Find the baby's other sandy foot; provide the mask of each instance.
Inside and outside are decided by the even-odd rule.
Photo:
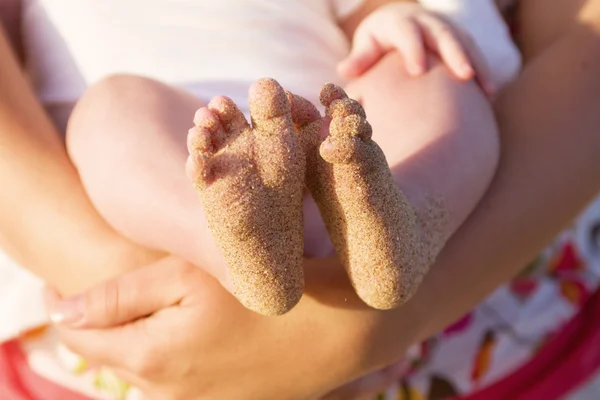
[[[319,122],[307,101],[298,96],[288,95],[291,101],[295,124],[302,133],[307,154],[307,184],[318,205],[337,253],[348,272],[349,277],[359,297],[369,305],[378,309],[390,309],[401,305],[414,293],[427,269],[427,264],[424,260],[423,247],[418,234],[417,217],[412,207],[394,181],[383,152],[371,138],[371,129],[362,106],[356,101],[349,98],[341,88],[328,83],[321,91],[321,101],[326,108],[326,117]],[[329,136],[323,141],[328,126]]]
[[[280,315],[290,310],[301,298],[304,285],[302,264],[303,244],[302,200],[305,170],[305,155],[291,119],[290,106],[285,93],[276,81],[262,78],[250,89],[250,108],[253,126],[249,125],[242,113],[230,98],[220,97],[213,99],[208,106],[197,111],[194,122],[196,126],[190,130],[188,137],[189,156],[187,170],[202,200],[210,228],[224,255],[235,295],[245,307],[265,315]]]

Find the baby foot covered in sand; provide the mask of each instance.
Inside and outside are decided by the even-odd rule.
[[[289,311],[301,298],[304,286],[302,265],[303,245],[302,200],[305,171],[305,157],[302,145],[295,131],[286,94],[276,81],[263,78],[250,89],[250,109],[252,117],[252,128],[232,100],[224,97],[215,98],[209,105],[196,113],[195,124],[188,137],[189,152],[188,173],[198,191],[206,212],[210,229],[224,254],[235,295],[247,308],[266,315],[278,315]]]
[[[305,99],[288,93],[296,126],[302,133],[307,154],[307,185],[318,205],[337,253],[347,270],[350,279],[359,297],[369,305],[378,309],[390,309],[401,305],[414,293],[427,269],[422,243],[419,237],[417,218],[413,209],[394,181],[383,152],[371,138],[371,128],[361,105],[348,97],[342,89],[332,84],[326,84],[321,93],[321,101],[326,108],[326,117],[321,120],[318,111]],[[327,133],[327,122],[330,136],[323,140]]]

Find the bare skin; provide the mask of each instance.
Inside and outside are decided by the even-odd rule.
[[[392,309],[405,302],[415,291],[425,272],[430,261],[425,259],[423,243],[420,237],[417,214],[394,180],[384,154],[372,138],[372,129],[360,104],[350,99],[341,88],[328,83],[321,91],[321,100],[326,109],[326,117],[322,118],[314,106],[300,96],[290,95],[295,122],[305,142],[307,157],[307,185],[320,210],[337,253],[358,295],[366,304],[378,309]]]
[[[179,180],[185,145],[170,135],[187,130],[189,117],[203,103],[188,94],[142,78],[130,77],[112,77],[96,85],[86,97],[89,108],[80,107],[70,127],[71,151],[79,145],[79,166],[92,165],[96,162],[104,166],[96,186],[88,169],[85,174],[86,189],[94,191],[93,200],[103,216],[111,213],[110,225],[144,245],[135,245],[112,230],[93,210],[67,157],[57,131],[47,128],[47,120],[21,76],[12,68],[1,73],[14,89],[1,96],[2,102],[18,112],[3,115],[2,126],[11,128],[1,131],[12,154],[19,154],[24,163],[9,157],[2,160],[11,181],[2,181],[9,187],[25,187],[25,183],[44,182],[43,186],[27,185],[30,192],[3,198],[8,206],[28,201],[28,210],[38,209],[25,224],[8,213],[8,221],[3,221],[4,246],[24,264],[67,293],[72,292],[136,266],[141,265],[160,257],[147,248],[170,248],[191,255],[190,259],[210,271],[218,261],[218,252],[211,252],[210,240],[205,246],[196,245],[204,232],[199,222],[204,217],[197,203],[196,195],[184,178]],[[251,335],[252,339],[261,339],[255,347],[248,347],[248,362],[264,356],[265,345],[276,338],[287,338],[266,357],[277,355],[276,369],[262,370],[258,376],[249,377],[246,383],[277,391],[278,387],[267,385],[268,381],[288,381],[290,371],[296,371],[301,391],[307,393],[315,387],[325,387],[366,370],[366,345],[379,314],[362,308],[341,274],[331,273],[338,265],[325,262],[313,268],[314,279],[302,308],[287,318],[268,322],[242,310],[216,284],[206,289],[206,307],[213,312],[198,321],[215,320],[230,306],[241,313],[233,315],[215,336],[221,337],[238,331],[240,318],[248,318],[257,324],[268,325],[272,330]],[[416,129],[404,115],[398,116],[405,121],[406,133],[393,138],[395,147],[406,151],[406,159],[416,149],[424,131],[446,133],[439,127],[448,125],[444,116],[455,115],[454,110],[444,106],[455,103],[448,98],[458,92],[470,97],[476,91],[459,87],[440,66],[420,80],[411,81],[402,75],[402,64],[396,57],[381,64],[385,66],[364,80],[363,96],[371,116],[383,88],[388,88],[389,98],[421,108],[420,93],[436,93],[436,116],[427,120],[431,127],[419,123]],[[310,357],[306,368],[297,369],[298,355],[306,355],[307,348],[318,357]],[[398,168],[399,176],[410,176],[411,166],[424,165],[418,160],[410,159],[406,168]],[[374,74],[383,77],[400,71],[401,79],[391,82],[385,79],[374,85]],[[106,246],[93,231],[101,233],[120,245]],[[228,359],[221,378],[233,379],[229,369],[235,363]],[[244,385],[233,382],[223,388],[243,391]],[[97,192],[107,187],[113,199],[101,198]],[[386,120],[372,117],[370,122],[385,128]],[[347,349],[353,349],[351,356],[340,363],[338,354],[347,353]],[[396,163],[402,158],[398,152],[385,152]],[[139,196],[138,201],[128,202],[119,194]],[[412,199],[420,197],[414,185],[407,193]],[[53,178],[67,177],[68,185],[49,181]],[[479,134],[486,126],[474,126],[473,121],[465,121]],[[285,350],[296,349],[286,360],[280,360]],[[406,107],[406,116],[418,114],[414,108]],[[14,236],[10,227],[17,227],[24,235]],[[3,60],[11,60],[11,55],[0,49]],[[378,129],[379,140],[385,137],[386,129]],[[238,333],[235,340],[239,343],[248,338]],[[43,230],[38,226],[47,224],[57,229]],[[404,187],[410,186],[407,179],[399,179]],[[106,206],[112,202],[116,206],[112,212]],[[74,223],[86,230],[70,229]],[[399,348],[398,338],[394,335],[394,347]],[[26,94],[26,102],[14,94]],[[115,177],[128,184],[120,187]],[[80,200],[65,202],[71,195]],[[149,256],[144,259],[138,256],[141,251]],[[64,213],[56,213],[55,203]],[[96,108],[90,106],[95,96]],[[424,101],[431,105],[431,97]],[[82,140],[73,139],[80,134]]]
[[[304,181],[306,151],[306,183],[320,210],[337,252],[359,297],[367,304],[378,309],[392,309],[402,304],[414,294],[428,267],[441,247],[440,228],[421,233],[421,221],[428,227],[436,224],[418,220],[416,212],[395,182],[383,152],[371,138],[372,130],[361,105],[347,96],[343,89],[332,84],[324,85],[320,98],[326,109],[326,117],[322,119],[316,108],[304,98],[288,93],[289,101],[280,85],[272,79],[262,79],[251,90],[252,129],[236,105],[229,98],[217,97],[208,106],[197,110],[194,127],[188,135],[188,175],[198,190],[212,231],[225,257],[235,294],[246,307],[265,315],[278,315],[289,311],[300,299],[303,289],[301,264],[302,248],[302,192]]]
[[[216,328],[215,339],[206,346],[206,350],[218,350],[212,355],[204,353],[203,364],[213,364],[228,346],[222,338],[235,332],[243,318],[251,319],[256,326],[275,325],[271,331],[244,337],[248,341],[253,341],[244,360],[261,359],[260,367],[278,365],[272,369],[258,368],[255,360],[233,378],[229,367],[240,362],[240,358],[225,360],[219,382],[231,379],[231,385],[220,386],[225,390],[237,390],[236,395],[243,396],[252,388],[273,389],[270,396],[279,393],[277,373],[290,391],[290,376],[297,386],[325,387],[357,374],[357,364],[364,371],[401,357],[415,330],[421,330],[421,337],[434,333],[469,309],[492,289],[512,276],[596,194],[598,178],[598,113],[593,110],[598,100],[600,58],[597,32],[600,28],[598,1],[528,0],[523,8],[525,52],[533,61],[524,75],[504,93],[498,109],[506,139],[501,167],[485,200],[452,241],[415,299],[391,314],[369,311],[347,314],[343,309],[327,314],[328,306],[321,302],[303,301],[302,314],[290,314],[290,319],[254,319],[253,313],[241,311],[218,284],[202,288],[207,302],[214,301],[206,310],[238,309],[240,314],[217,326],[203,324],[198,329]],[[123,266],[115,256],[99,263],[99,256],[129,254],[133,264],[142,265],[135,257],[137,247],[130,244],[121,247],[122,251],[115,253],[91,236],[84,236],[78,231],[57,237],[56,230],[39,230],[40,218],[34,222],[14,224],[27,233],[27,241],[9,234],[12,220],[3,222],[4,243],[15,256],[21,254],[24,264],[44,276],[41,266],[57,267],[46,277],[54,284],[63,285],[71,276],[98,282],[83,265],[116,266],[106,275],[116,275]],[[59,135],[46,127],[39,105],[32,101],[17,101],[16,93],[30,93],[13,68],[0,72],[17,90],[0,97],[4,104],[17,104],[18,113],[7,114],[0,125],[13,128],[0,130],[8,146],[31,155],[28,163],[16,164],[14,159],[2,158],[2,163],[14,167],[3,177],[13,177],[15,171],[32,171],[31,179],[24,175],[20,181],[35,180],[54,163],[62,167],[64,150],[56,145],[38,152],[33,139]],[[414,82],[401,74],[402,84],[395,94],[409,105],[418,104],[424,93],[434,93],[441,107],[434,107],[436,115],[425,122],[443,121],[449,110],[442,106],[456,102],[449,93],[473,94],[470,88],[453,86],[451,92],[424,90],[444,87],[444,79],[452,81],[438,69]],[[338,354],[356,354],[347,351],[370,343],[377,349],[370,356],[354,360],[324,357],[333,354],[330,345],[337,345]],[[31,206],[46,204],[46,198],[55,194],[44,187],[33,187],[32,196],[24,194],[14,205],[31,198]],[[266,354],[263,349],[276,338],[288,340],[288,346]],[[311,348],[315,357],[297,358],[302,352],[294,352],[286,364],[280,357],[287,357],[287,351]],[[316,284],[321,290],[310,290],[315,297],[331,298],[331,285]],[[70,202],[69,210],[90,213],[86,202]],[[366,92],[384,89],[366,80],[363,88]],[[346,287],[337,297],[353,301],[351,290]],[[319,282],[331,279],[321,273],[329,265],[318,265]],[[258,375],[242,384],[238,380],[250,371]],[[71,220],[64,217],[52,219],[54,228]],[[89,248],[74,245],[80,237],[90,243]],[[3,60],[13,60],[1,45],[0,56]],[[38,216],[54,216],[54,210],[39,210]],[[52,174],[44,173],[45,178],[62,176],[60,167]],[[594,30],[581,30],[581,21],[589,22]],[[303,330],[308,319],[315,320],[311,330]],[[479,105],[482,98],[475,96],[480,101],[465,105],[469,110]],[[367,328],[363,322],[366,315],[374,316]],[[298,369],[299,359],[313,368]],[[0,209],[10,210],[11,199],[3,196],[7,206]],[[90,226],[87,219],[74,219],[83,225]],[[155,354],[156,346],[148,346],[148,354]],[[22,118],[31,125],[13,124]],[[107,340],[106,349],[114,349],[115,344]],[[389,71],[397,71],[397,65],[388,64]],[[556,76],[570,77],[570,81],[557,80]],[[152,370],[153,364],[144,363],[145,370]],[[14,182],[2,181],[8,187],[15,187]],[[123,349],[133,350],[130,340]],[[70,175],[72,166],[61,168]],[[39,245],[32,245],[32,232]],[[339,399],[351,398],[345,391]],[[24,139],[12,147],[13,139]],[[540,98],[540,90],[550,94]],[[208,320],[211,315],[202,315],[201,320]],[[237,335],[231,343],[241,343]],[[335,336],[335,342],[322,341]],[[60,192],[63,203],[66,190]],[[76,178],[71,186],[79,187]],[[372,111],[367,110],[374,124]],[[267,364],[264,359],[277,360]],[[313,349],[321,345],[322,352]],[[573,109],[572,104],[584,105]]]
[[[196,113],[195,121],[196,127],[189,132],[188,147],[191,155],[188,161],[188,173],[199,193],[212,232],[224,255],[233,287],[233,294],[248,308],[265,315],[280,315],[290,310],[300,300],[304,287],[302,263],[303,249],[303,228],[302,209],[305,169],[305,157],[301,142],[295,130],[286,93],[274,80],[262,79],[250,89],[251,127],[238,107],[228,98],[218,97]]]
[[[70,119],[67,144],[87,191],[98,210],[115,229],[135,241],[182,257],[206,269],[228,289],[233,291],[223,256],[206,224],[206,213],[181,168],[188,155],[184,133],[190,115],[203,106],[203,102],[184,92],[145,78],[130,76],[113,76],[90,88],[79,102]],[[407,80],[391,73],[402,69],[401,56],[390,54],[375,68],[350,87],[350,91],[362,99],[373,126],[374,138],[380,145],[390,165],[396,182],[419,215],[428,212],[432,198],[443,197],[449,211],[448,223],[440,234],[442,244],[464,220],[485,189],[492,175],[497,157],[497,141],[495,127],[486,125],[491,113],[476,103],[482,100],[475,86],[464,85],[469,100],[464,107],[441,99],[454,90],[454,84],[444,83],[440,69],[427,81]],[[305,252],[320,255],[331,254],[331,245],[327,245],[326,232],[314,202],[304,199]],[[438,119],[416,119],[411,117],[432,108],[445,117]],[[480,165],[468,181],[464,179],[464,169],[471,170],[473,165]],[[400,131],[397,123],[390,123],[389,114],[404,122]],[[483,110],[476,118],[471,117],[473,106]],[[421,91],[428,96],[414,96]]]
[[[206,269],[230,291],[234,291],[222,252],[205,223],[207,216],[180,168],[188,154],[181,132],[188,130],[189,115],[207,103],[180,90],[142,77],[117,75],[109,77],[90,87],[78,104],[70,119],[67,140],[70,155],[97,210],[117,232],[144,246],[180,256]],[[425,214],[430,207],[432,198],[443,197],[448,210],[448,223],[440,234],[440,245],[454,232],[473,208],[489,183],[497,161],[497,141],[495,129],[486,125],[491,115],[486,109],[475,118],[452,102],[438,101],[454,90],[452,84],[435,85],[424,89],[420,81],[408,82],[398,75],[404,70],[401,56],[392,53],[381,60],[381,65],[396,65],[387,72],[375,66],[347,88],[351,96],[362,100],[374,129],[374,137],[392,168],[395,181],[419,215]],[[332,248],[315,202],[305,198],[304,207],[305,254],[310,257],[332,255]],[[366,298],[369,303],[381,308],[387,308],[402,302],[395,288],[384,306]],[[434,107],[437,114],[450,117],[421,119],[413,117]],[[476,87],[467,86],[474,99]],[[414,96],[417,91],[431,95]],[[466,169],[470,179],[464,180]],[[479,166],[474,172],[473,165]]]
[[[40,277],[58,287],[64,294],[72,294],[117,274],[154,260],[161,254],[143,247],[117,234],[95,209],[81,184],[78,174],[67,154],[62,138],[36,98],[11,48],[18,48],[18,41],[9,43],[0,25],[0,153],[0,180],[5,189],[0,197],[0,247],[14,260]],[[12,22],[9,26],[18,27],[18,20],[10,19],[10,10],[18,11],[15,2],[0,1],[2,16]],[[13,29],[13,38],[18,38],[18,31]],[[40,230],[40,226],[53,228]]]

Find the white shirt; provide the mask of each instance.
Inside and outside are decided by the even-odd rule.
[[[46,104],[75,102],[89,85],[111,74],[126,73],[147,76],[188,90],[207,101],[215,95],[224,94],[233,98],[242,108],[246,105],[247,89],[252,82],[261,77],[273,77],[288,89],[317,103],[319,89],[326,82],[342,83],[336,72],[336,65],[348,52],[350,44],[336,22],[355,10],[364,0],[25,0],[23,24],[27,63],[38,97]],[[469,32],[480,46],[492,70],[492,78],[499,86],[512,79],[520,68],[520,58],[493,0],[421,0],[424,6],[447,15]]]
[[[208,100],[215,95],[224,94],[230,96],[242,106],[246,104],[247,90],[251,83],[260,77],[273,77],[289,90],[316,101],[320,87],[327,81],[340,83],[335,66],[348,53],[349,43],[336,21],[352,12],[363,0],[25,0],[23,23],[27,62],[37,94],[43,103],[73,102],[81,96],[87,86],[110,74],[127,73],[145,76],[188,89],[198,96]]]
[[[478,46],[490,69],[490,78],[495,85],[499,89],[514,79],[520,71],[521,65],[521,56],[512,39],[510,31],[501,14],[495,0],[419,0],[422,5],[443,15],[451,20],[470,35]],[[496,0],[505,5],[515,2],[513,0]]]

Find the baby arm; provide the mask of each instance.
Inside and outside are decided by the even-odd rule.
[[[412,76],[422,75],[427,69],[426,54],[428,50],[437,55],[457,78],[465,81],[475,78],[488,94],[494,93],[494,86],[485,60],[469,35],[436,13],[412,1],[390,1],[366,15],[364,7],[341,24],[348,35],[353,38],[352,51],[339,65],[339,73],[346,78],[356,78],[368,70],[388,52],[397,51],[403,56],[406,71]],[[374,3],[381,5],[382,1],[366,1],[366,11],[373,9],[367,5]],[[363,18],[355,27],[357,18]]]

